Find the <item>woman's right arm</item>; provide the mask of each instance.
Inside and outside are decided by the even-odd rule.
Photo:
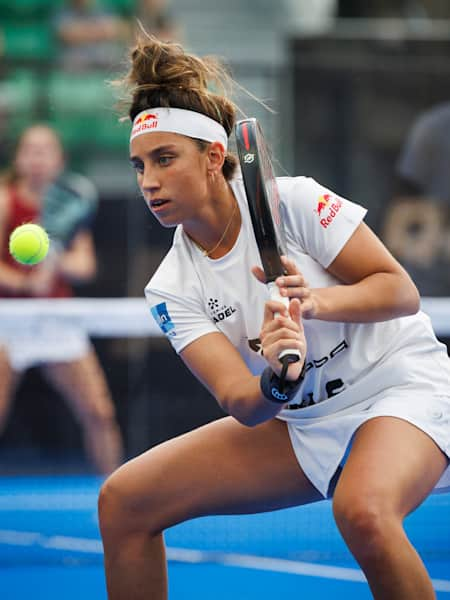
[[[197,378],[211,393],[226,413],[234,417],[241,423],[248,426],[255,426],[276,416],[284,405],[266,399],[260,388],[260,377],[251,373],[237,350],[221,332],[205,334],[187,346],[180,354],[183,361]],[[302,356],[306,356],[306,343],[300,319],[300,303],[295,299],[291,304],[291,317],[274,315],[278,311],[283,310],[283,306],[275,302],[267,302],[265,309],[265,315],[260,337],[264,356],[272,370],[279,376],[281,369],[281,364],[278,359],[280,351],[287,348],[298,348]],[[287,379],[294,380],[298,378],[305,359],[289,367]]]

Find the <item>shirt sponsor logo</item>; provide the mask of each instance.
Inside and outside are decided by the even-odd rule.
[[[262,346],[261,341],[258,337],[254,339],[248,339],[248,344],[251,350],[261,355],[262,356],[263,355],[262,350]]]
[[[330,351],[329,355],[324,356],[319,359],[312,359],[311,361],[307,361],[305,367],[305,373],[314,368],[318,369],[324,366],[328,362],[333,359],[336,355],[345,350],[349,348],[349,345],[346,340],[342,340],[337,346]]]
[[[323,398],[314,398],[314,395],[312,391],[308,392],[304,391],[303,396],[300,403],[291,403],[285,407],[289,410],[295,410],[316,404],[326,399],[329,399],[345,390],[346,386],[345,382],[339,377],[324,382],[324,393],[327,396]],[[349,344],[346,340],[342,340],[339,344],[332,349],[329,354],[318,359],[313,359],[307,362],[305,366],[305,376],[312,369],[319,369],[325,365],[343,351],[349,348]]]
[[[339,198],[330,194],[324,194],[318,199],[317,206],[314,210],[320,218],[320,222],[321,226],[325,229],[330,226],[343,205],[343,201]]]
[[[156,322],[164,334],[170,337],[175,337],[176,335],[175,326],[168,312],[167,306],[165,302],[156,305],[151,308],[151,312]]]
[[[220,303],[218,299],[213,298],[209,298],[208,305],[210,312],[215,324],[221,322],[233,315],[237,310],[231,306],[227,306]]]

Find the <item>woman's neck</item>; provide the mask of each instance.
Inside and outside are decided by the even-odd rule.
[[[215,259],[220,258],[229,252],[234,245],[239,234],[241,223],[241,216],[238,203],[231,188],[226,181],[225,186],[222,194],[215,196],[203,213],[202,218],[183,225],[183,229],[190,239],[201,249],[205,256]]]

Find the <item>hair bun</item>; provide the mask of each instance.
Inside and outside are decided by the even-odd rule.
[[[137,114],[143,110],[161,106],[170,106],[200,112],[219,122],[230,136],[233,129],[236,115],[236,107],[232,101],[227,98],[227,90],[232,88],[232,80],[224,66],[214,57],[198,57],[185,51],[181,45],[171,42],[164,42],[148,34],[145,38],[140,39],[131,53],[131,63],[129,71],[123,82],[131,96],[131,105],[129,109],[129,117],[133,120]]]

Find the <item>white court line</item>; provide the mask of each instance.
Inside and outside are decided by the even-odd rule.
[[[284,559],[280,559],[233,553],[218,552],[168,547],[167,552],[167,560],[193,564],[210,563],[241,568],[323,578],[343,581],[360,582],[366,582],[366,578],[359,569],[331,566]],[[11,530],[0,530],[0,544],[19,546],[37,546],[43,548],[78,552],[90,554],[103,554],[102,542],[97,539],[66,536],[46,536],[37,532],[30,532]],[[432,579],[432,583],[435,590],[441,592],[450,592],[450,580],[438,579]]]

